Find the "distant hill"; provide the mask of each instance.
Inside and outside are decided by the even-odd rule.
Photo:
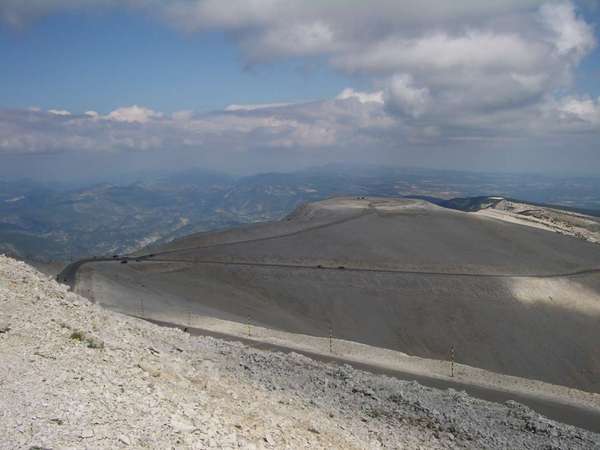
[[[270,173],[238,177],[197,169],[166,175],[148,174],[131,178],[120,183],[108,183],[82,187],[26,181],[0,181],[0,251],[31,260],[67,260],[93,255],[131,252],[153,243],[160,244],[195,232],[221,229],[245,224],[278,219],[288,214],[301,204],[338,196],[418,196],[439,203],[454,199],[443,206],[465,209],[472,199],[461,205],[456,198],[490,195],[524,199],[530,202],[553,203],[569,208],[600,209],[600,180],[592,178],[563,178],[498,174],[480,174],[437,170],[342,166],[325,166],[289,173]]]
[[[478,197],[456,198],[448,200],[442,199],[428,198],[428,200],[445,207],[465,211],[469,211],[473,212],[492,207],[493,208],[504,200],[515,203],[522,202],[523,200],[493,196],[480,196]],[[597,217],[600,217],[600,209],[587,209],[563,205],[543,203],[531,201],[525,202],[531,206],[535,206],[548,209],[557,209],[565,211]]]

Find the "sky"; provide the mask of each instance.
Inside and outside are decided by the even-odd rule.
[[[130,171],[200,167],[236,173],[254,173],[333,163],[356,163],[492,171],[585,174],[600,174],[600,0],[419,0],[227,0],[0,0],[0,176],[48,179],[96,179]]]

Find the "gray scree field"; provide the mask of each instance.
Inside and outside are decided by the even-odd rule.
[[[282,221],[243,227],[222,232],[196,234],[157,248],[148,249],[124,260],[88,262],[77,271],[76,291],[110,308],[133,315],[151,318],[160,312],[160,317],[176,324],[187,324],[192,316],[205,315],[309,335],[328,336],[331,329],[335,337],[391,349],[426,358],[447,359],[451,345],[455,347],[457,362],[498,372],[600,393],[600,249],[599,245],[549,231],[481,215],[442,208],[421,200],[366,198],[337,198],[304,206]]]

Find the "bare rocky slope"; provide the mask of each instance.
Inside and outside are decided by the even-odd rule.
[[[75,292],[120,312],[186,326],[196,317],[207,316],[294,333],[325,337],[331,332],[338,338],[430,359],[447,360],[451,345],[455,347],[458,362],[490,371],[600,393],[600,351],[600,246],[591,242],[496,217],[444,208],[419,200],[361,197],[332,199],[307,205],[283,220],[221,231],[195,234],[138,254],[127,261],[90,261],[77,272]]]
[[[565,235],[574,237],[594,243],[600,243],[600,221],[599,217],[568,210],[558,209],[554,207],[536,205],[497,197],[489,197],[479,205],[476,212],[480,215],[550,231]]]
[[[0,256],[0,444],[0,448],[414,448],[600,448],[600,435],[548,420],[518,403],[495,404],[471,398],[461,391],[428,389],[418,384],[365,373],[348,367],[323,364],[299,355],[262,351],[208,337],[193,337],[181,331],[161,327],[102,308],[73,293],[25,264]]]

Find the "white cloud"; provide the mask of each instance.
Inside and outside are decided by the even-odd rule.
[[[339,100],[355,99],[361,103],[368,103],[370,102],[383,104],[383,91],[367,92],[356,91],[351,88],[346,88],[335,98]]]
[[[334,51],[338,45],[333,31],[330,25],[321,21],[316,21],[308,23],[303,23],[285,24],[285,26],[269,28],[254,39],[243,42],[243,47],[250,58],[258,61],[263,60],[269,60],[275,57],[281,57],[316,55]]]
[[[372,0],[368,2],[285,0],[208,0],[176,1],[163,2],[163,13],[171,22],[188,30],[198,30],[214,28],[234,30],[253,28],[277,27],[284,24],[299,23],[324,22],[336,28],[342,28],[346,31],[366,30],[370,32],[389,28],[390,25],[403,28],[408,25],[430,25],[449,21],[472,20],[478,18],[526,10],[543,4],[545,0],[497,0],[484,2],[480,0],[464,0],[448,2],[441,2],[437,0],[422,0],[417,3],[411,0]]]
[[[381,92],[370,94],[347,90],[338,99],[353,98],[360,102],[385,100],[387,111],[411,121],[414,126],[429,127],[427,132],[416,134],[428,136],[440,135],[457,126],[465,133],[470,125],[478,130],[482,123],[491,128],[494,120],[501,119],[500,128],[521,121],[526,114],[539,114],[558,92],[568,92],[576,65],[595,45],[593,31],[570,1],[514,0],[440,2],[436,0],[422,0],[417,3],[407,0],[376,0],[368,2],[309,2],[298,0],[195,0],[169,2],[160,14],[174,26],[193,31],[212,29],[226,30],[237,41],[248,63],[258,63],[279,58],[318,56],[339,71],[370,77]],[[231,105],[228,109],[255,109],[254,105]],[[529,119],[536,124],[536,116]]]
[[[464,142],[514,138],[535,139],[544,134],[600,133],[598,116],[599,100],[571,95],[574,70],[596,44],[594,32],[571,1],[517,0],[446,0],[374,0],[367,2],[284,0],[94,0],[84,3],[96,7],[125,6],[158,17],[177,29],[188,31],[223,30],[239,46],[246,63],[253,64],[285,58],[311,58],[347,75],[358,75],[373,82],[372,93],[347,88],[333,100],[299,104],[277,103],[228,106],[225,111],[202,115],[184,111],[167,115],[139,106],[122,107],[106,115],[62,116],[32,111],[28,121],[14,120],[5,113],[0,148],[39,152],[48,147],[55,151],[76,146],[103,151],[110,148],[150,149],[168,145],[198,148],[216,147],[241,152],[251,148],[318,149],[366,147],[394,149],[406,145],[417,145],[434,142]],[[45,14],[84,6],[76,0],[0,0],[0,21],[19,24]]]
[[[485,31],[471,30],[463,34],[454,36],[437,32],[433,34],[408,39],[396,36],[380,41],[376,41],[357,51],[345,53],[333,60],[336,65],[350,71],[361,71],[385,73],[400,70],[440,71],[466,68],[480,70],[528,70],[538,64],[543,56],[543,50],[537,42],[529,42],[517,35],[506,33],[502,34]]]
[[[431,102],[430,94],[428,89],[416,87],[411,76],[407,74],[393,76],[387,88],[385,97],[388,108],[393,111],[410,116],[416,119],[425,113],[429,107]]]
[[[242,111],[252,111],[262,109],[278,108],[291,105],[293,103],[280,102],[278,103],[251,104],[235,104],[229,105],[225,107],[225,111],[231,112]]]
[[[189,149],[199,153],[214,151],[247,153],[267,148],[303,152],[355,152],[361,149],[366,152],[389,152],[416,145],[517,139],[534,139],[538,136],[555,136],[557,141],[571,139],[573,133],[580,132],[600,136],[600,100],[583,97],[568,97],[552,99],[517,110],[500,109],[483,114],[460,112],[452,116],[447,111],[431,112],[435,105],[427,90],[407,76],[393,76],[384,94],[377,92],[369,93],[347,89],[331,100],[268,107],[231,109],[227,111],[199,114],[187,111],[166,115],[141,106],[120,108],[106,115],[90,112],[80,115],[57,115],[51,112],[24,110],[0,110],[0,153],[27,153],[140,151],[174,149]],[[437,120],[437,114],[442,114],[445,120]]]
[[[51,114],[61,116],[70,116],[71,114],[69,111],[65,110],[64,110],[51,109],[47,111]]]
[[[197,114],[187,111],[168,116],[141,106],[120,108],[107,115],[85,114],[59,117],[48,112],[0,110],[0,153],[47,153],[77,151],[89,151],[100,152],[130,150],[140,151],[170,148],[190,148],[200,152],[216,149],[233,152],[247,152],[253,149],[275,148],[294,150],[318,150],[332,147],[341,148],[361,142],[376,142],[373,131],[386,129],[391,123],[384,111],[382,103],[374,102],[345,104],[349,99],[287,105],[265,108],[249,108],[201,114]],[[144,123],[144,127],[139,127],[138,123]]]
[[[162,113],[158,113],[150,109],[134,105],[131,106],[119,108],[109,113],[105,118],[111,120],[122,122],[127,122],[131,123],[135,122],[139,123],[143,123],[162,117]]]
[[[226,2],[219,0],[205,0],[201,1],[170,1],[164,3],[161,13],[171,22],[189,31],[195,31],[212,28],[237,29],[262,25],[273,19],[284,6],[280,0],[230,0]]]
[[[557,110],[562,119],[571,121],[572,120],[581,121],[593,125],[600,126],[600,98],[594,100],[590,98],[584,98],[568,97],[563,99],[558,106]]]
[[[555,35],[552,41],[561,56],[573,52],[578,57],[583,56],[595,46],[596,42],[592,28],[583,20],[577,17],[575,11],[573,4],[566,2],[560,3],[552,3],[544,5],[541,9],[541,17],[543,21]]]

